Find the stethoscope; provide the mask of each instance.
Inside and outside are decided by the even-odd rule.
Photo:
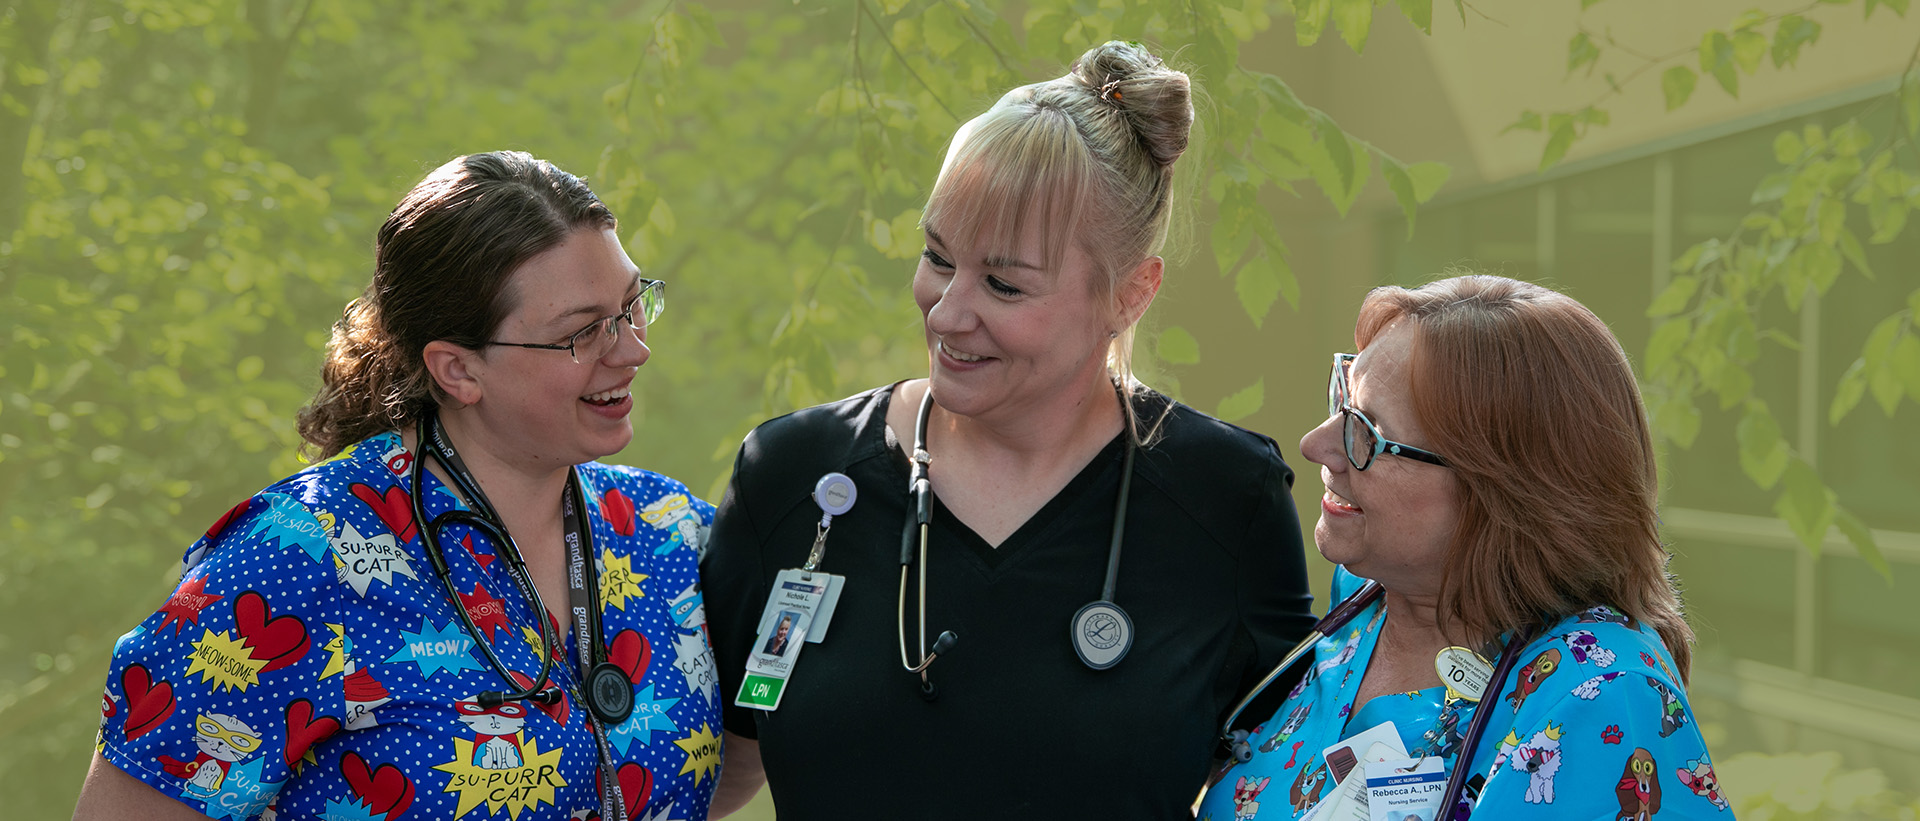
[[[1230,765],[1248,762],[1252,756],[1249,731],[1232,729],[1234,724],[1246,708],[1271,684],[1309,652],[1321,640],[1345,627],[1353,618],[1383,597],[1386,591],[1377,581],[1368,580],[1358,591],[1333,607],[1233,709],[1222,726],[1221,740],[1229,750]],[[1463,818],[1472,810],[1470,805],[1460,812],[1461,796],[1466,784],[1468,767],[1494,710],[1477,708],[1461,743],[1440,804],[1442,817]],[[1488,683],[1489,687],[1498,688],[1510,671],[1518,653],[1514,652],[1532,639],[1533,628],[1516,631],[1503,646],[1498,663]]]
[[[936,658],[952,649],[959,637],[952,631],[942,631],[929,648],[926,642],[926,594],[928,535],[931,518],[931,488],[928,471],[932,456],[927,450],[927,429],[933,398],[930,384],[920,403],[915,418],[908,490],[910,502],[901,540],[901,569],[896,623],[903,669],[919,675],[921,696],[930,702],[938,695],[929,678],[928,668]],[[1070,635],[1075,651],[1087,666],[1098,671],[1113,667],[1127,654],[1133,642],[1133,624],[1129,615],[1114,601],[1136,446],[1128,434],[1120,487],[1111,533],[1107,567],[1100,598],[1080,608],[1070,622]],[[918,587],[919,663],[909,661],[904,624],[909,571],[915,563],[916,544],[918,555]]]
[[[417,428],[420,451],[410,469],[414,521],[426,524],[421,529],[422,546],[467,634],[481,650],[491,668],[513,689],[480,692],[475,698],[484,709],[512,701],[530,700],[549,706],[562,701],[561,688],[550,685],[555,643],[544,602],[511,535],[444,433],[434,412],[422,417]],[[506,563],[509,577],[532,608],[539,635],[541,663],[539,675],[524,687],[498,656],[461,602],[439,539],[439,529],[449,525],[462,525],[482,531],[495,544]],[[608,727],[624,723],[633,706],[630,680],[624,670],[606,660],[598,606],[586,606],[591,659],[584,699],[593,715]],[[425,462],[428,456],[438,460],[471,509],[454,508],[428,520],[422,491]],[[579,535],[575,557],[594,555],[592,528],[569,521],[569,530]],[[584,513],[578,470],[570,468],[567,492],[571,494],[569,511]],[[589,557],[583,570],[590,575],[595,571]],[[589,591],[598,587],[596,581],[587,578],[585,585]]]

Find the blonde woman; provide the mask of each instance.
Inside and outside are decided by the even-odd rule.
[[[1161,283],[1172,178],[1192,121],[1188,79],[1136,44],[1111,42],[1088,51],[1065,77],[1015,89],[957,132],[924,213],[925,248],[912,284],[923,318],[931,373],[767,422],[745,440],[702,567],[734,761],[757,750],[781,818],[1169,818],[1185,812],[1207,773],[1219,720],[1237,695],[1310,625],[1301,541],[1289,490],[1293,476],[1273,441],[1177,404],[1132,379],[1127,362],[1135,327]],[[813,608],[797,653],[776,660],[758,652],[790,602]],[[724,778],[750,782],[756,776],[737,766]]]

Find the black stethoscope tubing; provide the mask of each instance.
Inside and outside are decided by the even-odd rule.
[[[928,667],[938,656],[951,650],[959,638],[951,631],[943,631],[929,649],[926,644],[925,616],[928,531],[931,519],[931,488],[928,472],[931,456],[927,450],[927,429],[934,400],[930,384],[921,400],[915,416],[908,491],[910,503],[901,538],[901,574],[897,612],[897,629],[903,669],[921,676],[921,695],[931,702],[936,695],[928,674]],[[1130,434],[1122,434],[1128,436],[1120,486],[1110,538],[1109,553],[1100,602],[1112,603],[1116,589],[1136,447]],[[904,623],[908,570],[915,562],[915,546],[919,551],[918,597],[921,661],[916,665],[908,661]]]
[[[450,463],[445,454],[452,452],[438,425],[436,415],[429,414],[421,419],[418,427],[419,449],[411,467],[412,505],[415,521],[421,523],[422,545],[445,591],[449,604],[458,615],[468,636],[479,646],[488,663],[513,690],[482,692],[475,697],[482,707],[491,708],[509,701],[531,700],[552,706],[562,698],[558,687],[550,687],[554,645],[544,603],[525,566],[517,546],[482,491]],[[462,606],[438,537],[440,527],[461,524],[481,531],[493,541],[507,563],[510,578],[533,608],[542,648],[540,674],[527,686],[520,685],[475,624],[470,613]],[[451,509],[428,521],[425,509],[423,475],[428,456],[440,461],[456,488],[465,496],[472,510]],[[587,554],[591,556],[591,528],[581,528]],[[597,635],[599,613],[591,613]],[[569,480],[577,483],[577,474]]]
[[[1230,764],[1244,763],[1252,758],[1248,733],[1233,730],[1233,724],[1252,701],[1311,650],[1322,639],[1343,628],[1358,614],[1382,598],[1386,590],[1376,581],[1368,580],[1358,591],[1333,607],[1233,709],[1223,724],[1221,738],[1229,750]],[[1493,711],[1477,708],[1464,736],[1440,804],[1441,817],[1457,817],[1454,812],[1466,782],[1466,764],[1470,763]],[[1488,686],[1497,690],[1508,674],[1518,653],[1513,652],[1531,640],[1533,630],[1529,628],[1515,633],[1506,643]]]

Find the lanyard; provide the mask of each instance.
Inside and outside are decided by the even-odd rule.
[[[632,708],[631,680],[618,667],[606,662],[596,597],[598,580],[597,570],[590,560],[593,536],[581,517],[583,495],[577,468],[570,468],[567,487],[562,498],[563,540],[568,552],[569,601],[575,625],[577,680],[588,683],[584,695],[578,687],[573,688],[574,699],[588,704],[588,728],[594,739],[602,776],[597,779],[603,816],[611,821],[627,821],[627,814],[605,728],[623,722]],[[423,420],[423,443],[444,464],[454,483],[490,529],[498,529],[497,548],[507,560],[508,572],[542,627],[542,652],[550,654],[558,650],[543,639],[549,616],[514,541],[500,522],[496,511],[442,429],[435,415]],[[424,542],[444,580],[450,582],[438,541],[436,525],[422,529]],[[415,483],[416,501],[423,487]],[[542,659],[544,680],[548,660]]]

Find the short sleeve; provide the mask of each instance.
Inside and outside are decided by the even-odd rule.
[[[1238,692],[1248,693],[1311,628],[1314,622],[1299,521],[1291,495],[1293,473],[1270,441],[1263,441],[1266,467],[1255,503],[1256,507],[1240,548],[1241,564],[1239,579],[1244,624],[1252,639],[1256,657],[1243,673]],[[1243,716],[1269,715],[1280,702],[1261,699]],[[1287,687],[1268,688],[1283,696]]]
[[[760,606],[766,597],[769,583],[760,558],[763,538],[754,523],[744,490],[747,479],[755,469],[756,432],[743,443],[726,490],[712,518],[711,540],[701,566],[702,583],[707,595],[709,632],[719,667],[724,726],[733,733],[748,738],[758,737],[753,711],[733,704],[732,694],[737,693],[743,673],[739,661],[749,654]]]
[[[1513,728],[1503,740],[1475,812],[1476,817],[1495,818],[1615,819],[1658,815],[1659,820],[1731,818],[1725,799],[1717,791],[1706,747],[1681,690],[1657,674],[1627,669],[1564,682],[1549,676],[1523,704]]]
[[[339,668],[342,618],[338,582],[325,526],[294,497],[267,491],[230,510],[190,551],[180,583],[162,607],[116,643],[103,698],[100,751],[109,762],[162,793],[217,819],[257,817],[303,766],[312,765],[309,749],[342,729],[345,672]]]

